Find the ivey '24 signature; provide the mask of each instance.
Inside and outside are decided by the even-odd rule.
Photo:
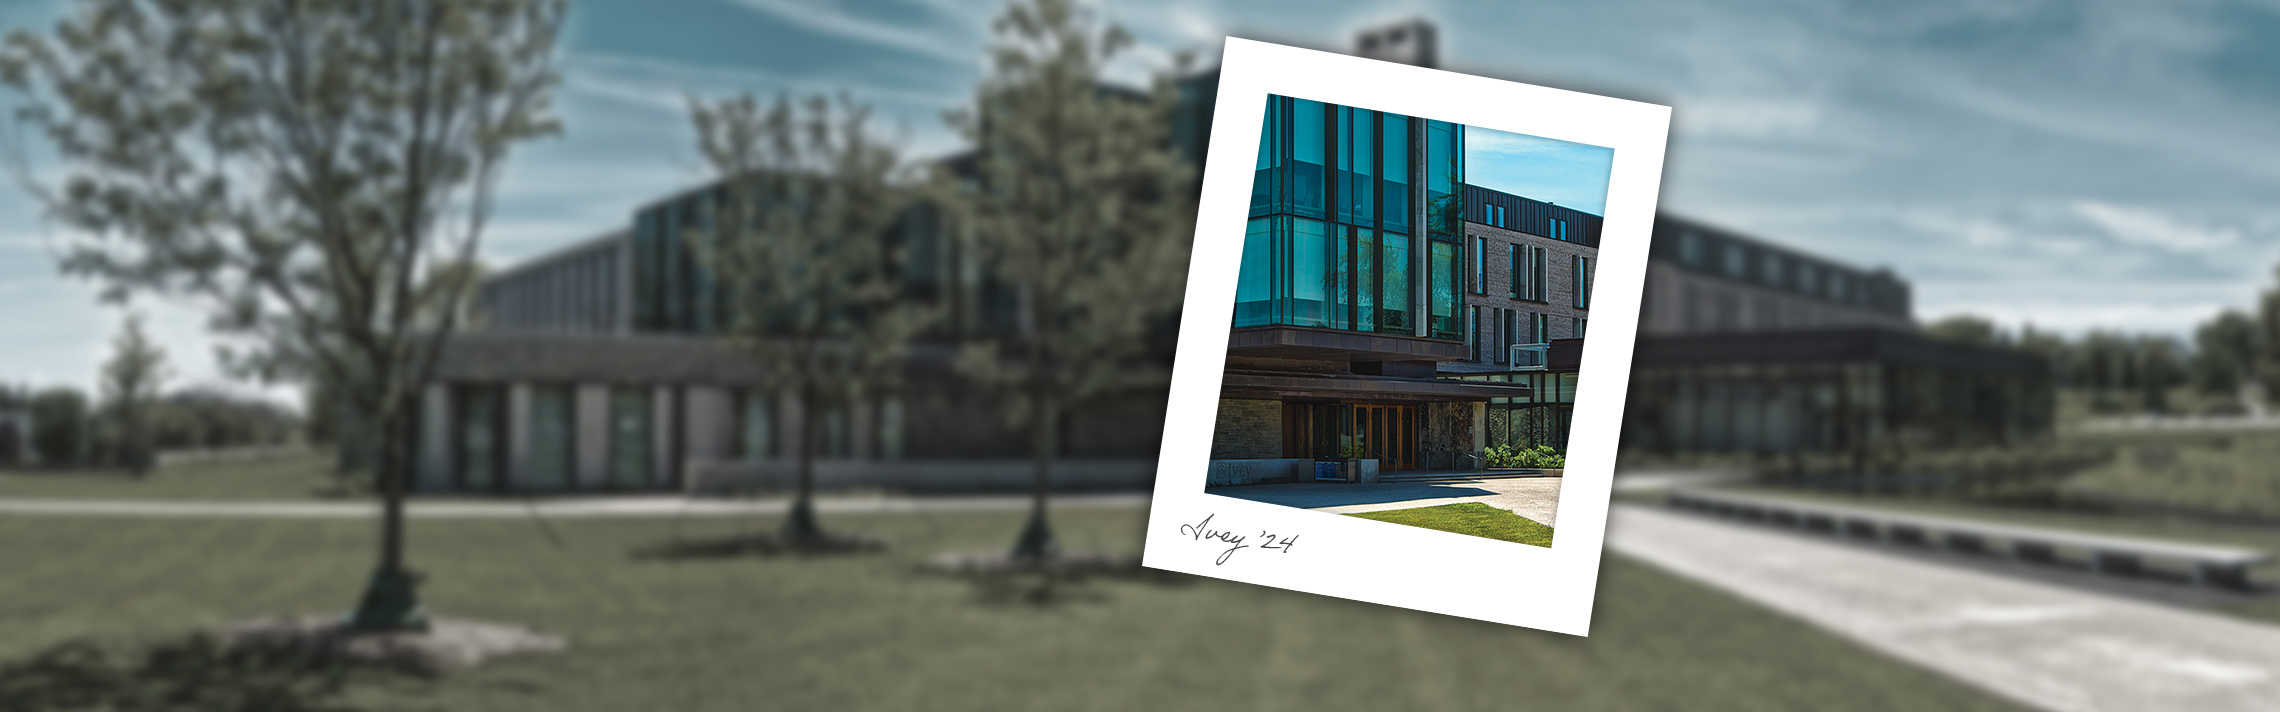
[[[1242,549],[1254,547],[1250,537],[1237,533],[1237,530],[1214,528],[1212,522],[1216,513],[1208,515],[1198,522],[1179,525],[1180,533],[1197,541],[1209,541],[1227,544],[1227,548],[1222,550],[1215,561],[1215,565],[1224,565],[1234,553]],[[1285,536],[1276,535],[1262,528],[1258,534],[1256,548],[1287,553],[1298,537],[1294,534]]]

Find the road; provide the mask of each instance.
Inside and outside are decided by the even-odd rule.
[[[1610,511],[1608,547],[1796,617],[1896,657],[2032,706],[2070,710],[2273,710],[2280,702],[2280,627],[1920,560],[1875,549],[1642,505],[1618,503]]]

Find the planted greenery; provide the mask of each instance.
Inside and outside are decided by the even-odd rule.
[[[1488,447],[1485,453],[1486,465],[1493,468],[1523,468],[1556,469],[1564,467],[1564,456],[1546,444],[1523,448],[1507,444]]]
[[[1477,502],[1351,514],[1355,517],[1543,547],[1552,546],[1553,527],[1536,522],[1508,511]]]

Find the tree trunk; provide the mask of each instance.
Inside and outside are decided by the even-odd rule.
[[[415,594],[418,575],[403,566],[403,512],[406,480],[411,464],[411,419],[405,415],[407,408],[400,408],[385,409],[381,429],[383,438],[378,474],[382,502],[380,558],[358,608],[349,621],[350,628],[362,631],[425,630],[428,622]]]
[[[1058,403],[1050,389],[1041,389],[1035,398],[1034,457],[1034,477],[1031,507],[1028,519],[1011,553],[1013,559],[1040,562],[1058,553],[1047,515],[1047,502],[1050,489],[1052,462],[1057,449]]]
[[[796,467],[796,492],[784,525],[783,535],[786,540],[797,543],[819,541],[825,537],[814,513],[814,444],[817,430],[819,406],[814,388],[803,386],[800,390],[800,433],[794,440]]]

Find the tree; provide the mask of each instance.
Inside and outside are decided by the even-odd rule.
[[[911,204],[910,172],[892,145],[872,136],[868,109],[846,100],[780,98],[768,107],[748,95],[711,102],[691,99],[691,115],[701,152],[720,180],[712,211],[685,235],[688,245],[727,297],[732,335],[796,395],[801,426],[790,442],[796,462],[797,494],[782,531],[786,543],[812,549],[849,543],[826,535],[816,520],[813,504],[815,449],[824,428],[823,414],[893,388],[911,341],[932,317],[932,311],[901,297],[889,232]]]
[[[28,408],[32,423],[30,437],[31,446],[38,452],[41,463],[48,466],[67,466],[82,463],[89,442],[88,431],[89,404],[86,395],[77,389],[66,387],[54,387],[39,391],[31,397]]]
[[[2263,347],[2256,361],[2255,372],[2261,381],[2267,398],[2280,397],[2280,285],[2263,292],[2257,312],[2258,340]],[[2280,268],[2275,268],[2275,277],[2280,279]]]
[[[167,377],[164,352],[149,340],[143,332],[141,314],[130,314],[114,343],[112,359],[103,365],[101,382],[104,399],[118,433],[117,452],[123,464],[136,475],[147,475],[153,461],[150,421],[150,406],[163,380]]]
[[[2160,413],[2169,411],[2167,392],[2170,387],[2185,383],[2187,375],[2178,343],[2171,338],[2159,336],[2144,336],[2132,341],[2130,355],[2135,388],[2139,391],[2142,411]]]
[[[2263,349],[2262,340],[2255,320],[2247,314],[2238,310],[2228,309],[2195,329],[2195,347],[2190,366],[2195,384],[2206,393],[2227,393],[2237,391],[2241,385],[2255,376],[2256,363]]]
[[[1101,27],[1085,9],[1065,0],[1016,2],[996,21],[990,75],[979,85],[973,107],[949,117],[976,148],[972,174],[945,180],[944,191],[960,234],[1017,294],[1018,328],[989,341],[970,344],[960,356],[960,372],[1007,397],[1007,419],[1032,433],[1034,478],[1031,514],[1012,551],[1015,558],[1037,560],[1056,553],[1045,509],[1062,416],[1079,403],[1132,381],[1148,330],[1175,308],[1192,221],[1193,174],[1168,141],[1173,93],[1161,78],[1144,98],[1103,86],[1101,69],[1131,42],[1119,27]]]
[[[1953,315],[1926,325],[1924,333],[1931,338],[1962,344],[1981,346],[2009,345],[2010,339],[1988,319],[1972,315]]]
[[[107,300],[142,291],[205,303],[215,331],[241,343],[225,355],[232,369],[269,378],[335,377],[358,411],[370,414],[385,443],[378,475],[383,505],[379,562],[351,623],[360,630],[424,628],[413,572],[403,566],[403,501],[415,401],[456,321],[456,310],[436,309],[423,281],[441,266],[467,262],[477,253],[497,175],[512,145],[559,130],[550,110],[554,45],[566,11],[562,0],[179,0],[85,3],[49,37],[12,32],[0,57],[0,77],[30,100],[17,117],[45,139],[66,171],[58,186],[40,183],[20,155],[18,174],[51,216],[79,233],[61,264],[66,272],[101,281]]]

